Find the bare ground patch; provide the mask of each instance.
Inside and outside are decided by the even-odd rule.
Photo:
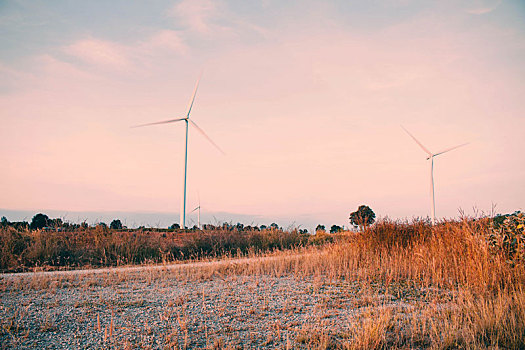
[[[92,274],[45,275],[45,283],[26,275],[4,279],[0,310],[2,322],[1,343],[7,348],[186,348],[344,348],[367,327],[379,327],[370,341],[386,345],[388,332],[394,329],[393,320],[407,320],[428,307],[447,307],[451,296],[444,292],[416,290],[408,285],[391,285],[387,288],[380,284],[340,280],[329,281],[321,276],[300,277],[292,275],[250,274],[224,275],[217,271],[209,275],[200,273],[199,278],[187,278],[179,271],[145,269]]]

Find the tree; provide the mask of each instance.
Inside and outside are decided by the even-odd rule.
[[[279,227],[276,223],[272,223],[270,226],[271,229],[278,230],[279,228]]]
[[[110,228],[113,229],[117,229],[119,230],[123,228],[121,221],[118,219],[113,220],[110,224]]]
[[[62,220],[63,219],[57,218],[55,219],[49,219],[48,222],[48,226],[55,228],[61,228],[64,224]]]
[[[29,223],[25,221],[20,221],[22,222],[11,222],[9,225],[13,227],[18,230],[27,230],[29,227]]]
[[[315,230],[316,232],[319,231],[325,231],[326,229],[324,225],[320,224],[318,224]]]
[[[375,214],[371,208],[365,205],[360,205],[357,211],[351,213],[349,219],[351,224],[355,226],[356,227],[365,227],[374,223],[376,215]]]
[[[45,227],[48,225],[49,217],[46,215],[41,213],[37,213],[32,219],[30,226],[31,229],[40,229]]]
[[[340,226],[336,225],[332,225],[330,229],[330,233],[337,233],[342,231],[342,228]]]
[[[99,222],[96,226],[97,227],[101,227],[99,228],[105,229],[107,228],[107,224],[103,222]]]
[[[173,230],[177,229],[176,230],[180,229],[180,225],[177,223],[172,224],[170,227],[169,225],[169,229]]]
[[[9,223],[8,219],[4,216],[3,215],[0,221],[0,226],[8,226],[9,224]]]

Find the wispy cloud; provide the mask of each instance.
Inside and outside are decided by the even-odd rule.
[[[183,25],[187,28],[196,32],[203,34],[209,33],[212,29],[212,19],[218,11],[217,3],[210,0],[184,0],[174,6],[168,11],[168,15],[177,18],[180,22]]]
[[[179,32],[171,30],[161,30],[153,35],[150,39],[146,41],[141,45],[140,45],[139,49],[144,50],[155,50],[170,51],[174,53],[178,53],[183,54],[187,53],[188,47]]]
[[[83,62],[98,67],[121,71],[135,70],[141,66],[149,66],[152,60],[157,59],[162,56],[185,55],[189,49],[179,32],[171,30],[159,30],[144,40],[125,45],[120,43],[91,37],[86,39],[79,40],[63,48],[63,52],[78,59]]]
[[[262,37],[266,37],[270,34],[267,29],[257,25],[233,12],[223,3],[219,1],[203,0],[183,0],[172,7],[168,10],[167,15],[175,20],[177,25],[181,26],[183,30],[206,37],[216,37],[221,36],[224,38],[236,38],[248,34],[256,34]]]
[[[74,56],[88,63],[100,65],[110,66],[114,68],[125,68],[130,66],[130,62],[127,56],[125,47],[116,43],[108,41],[92,38],[88,38],[76,42],[66,47],[64,50],[67,54]]]
[[[492,0],[488,1],[482,1],[475,5],[477,6],[467,10],[467,12],[471,14],[480,15],[492,12],[493,11],[501,4],[501,0]]]

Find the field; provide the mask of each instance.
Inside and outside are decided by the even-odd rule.
[[[63,271],[2,275],[0,312],[1,326],[0,340],[3,348],[217,348],[326,348],[359,349],[401,348],[485,348],[520,349],[525,347],[525,270],[522,262],[520,240],[508,245],[508,236],[495,229],[490,219],[444,222],[432,228],[425,222],[393,222],[384,220],[361,232],[344,232],[334,236],[319,234],[279,246],[267,245],[266,249],[240,248],[215,246],[214,259],[193,256],[196,261],[86,271]],[[273,233],[284,243],[287,232]]]

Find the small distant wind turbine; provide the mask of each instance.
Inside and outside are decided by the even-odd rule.
[[[430,172],[431,178],[431,187],[432,213],[431,211],[432,219],[432,225],[435,226],[435,204],[434,185],[433,168],[434,161],[434,157],[466,145],[469,143],[461,144],[444,150],[440,152],[433,154],[414,137],[408,130],[401,126],[406,133],[426,152],[428,156],[425,160],[431,160],[431,168]]]
[[[189,122],[198,131],[214,146],[223,154],[225,154],[220,147],[216,144],[211,139],[190,117],[190,113],[193,106],[197,90],[199,85],[200,76],[195,86],[192,96],[188,105],[187,113],[185,117],[150,123],[133,126],[133,128],[154,125],[172,123],[180,121],[184,121],[186,128],[184,165],[183,188],[183,192],[181,200],[180,223],[181,228],[185,228],[186,206],[186,188],[187,176],[188,144],[188,130]]]
[[[199,196],[198,206],[194,209],[193,209],[191,213],[192,213],[197,210],[198,210],[198,223],[197,225],[199,229],[201,228],[200,219],[201,206],[200,203],[200,198]]]

